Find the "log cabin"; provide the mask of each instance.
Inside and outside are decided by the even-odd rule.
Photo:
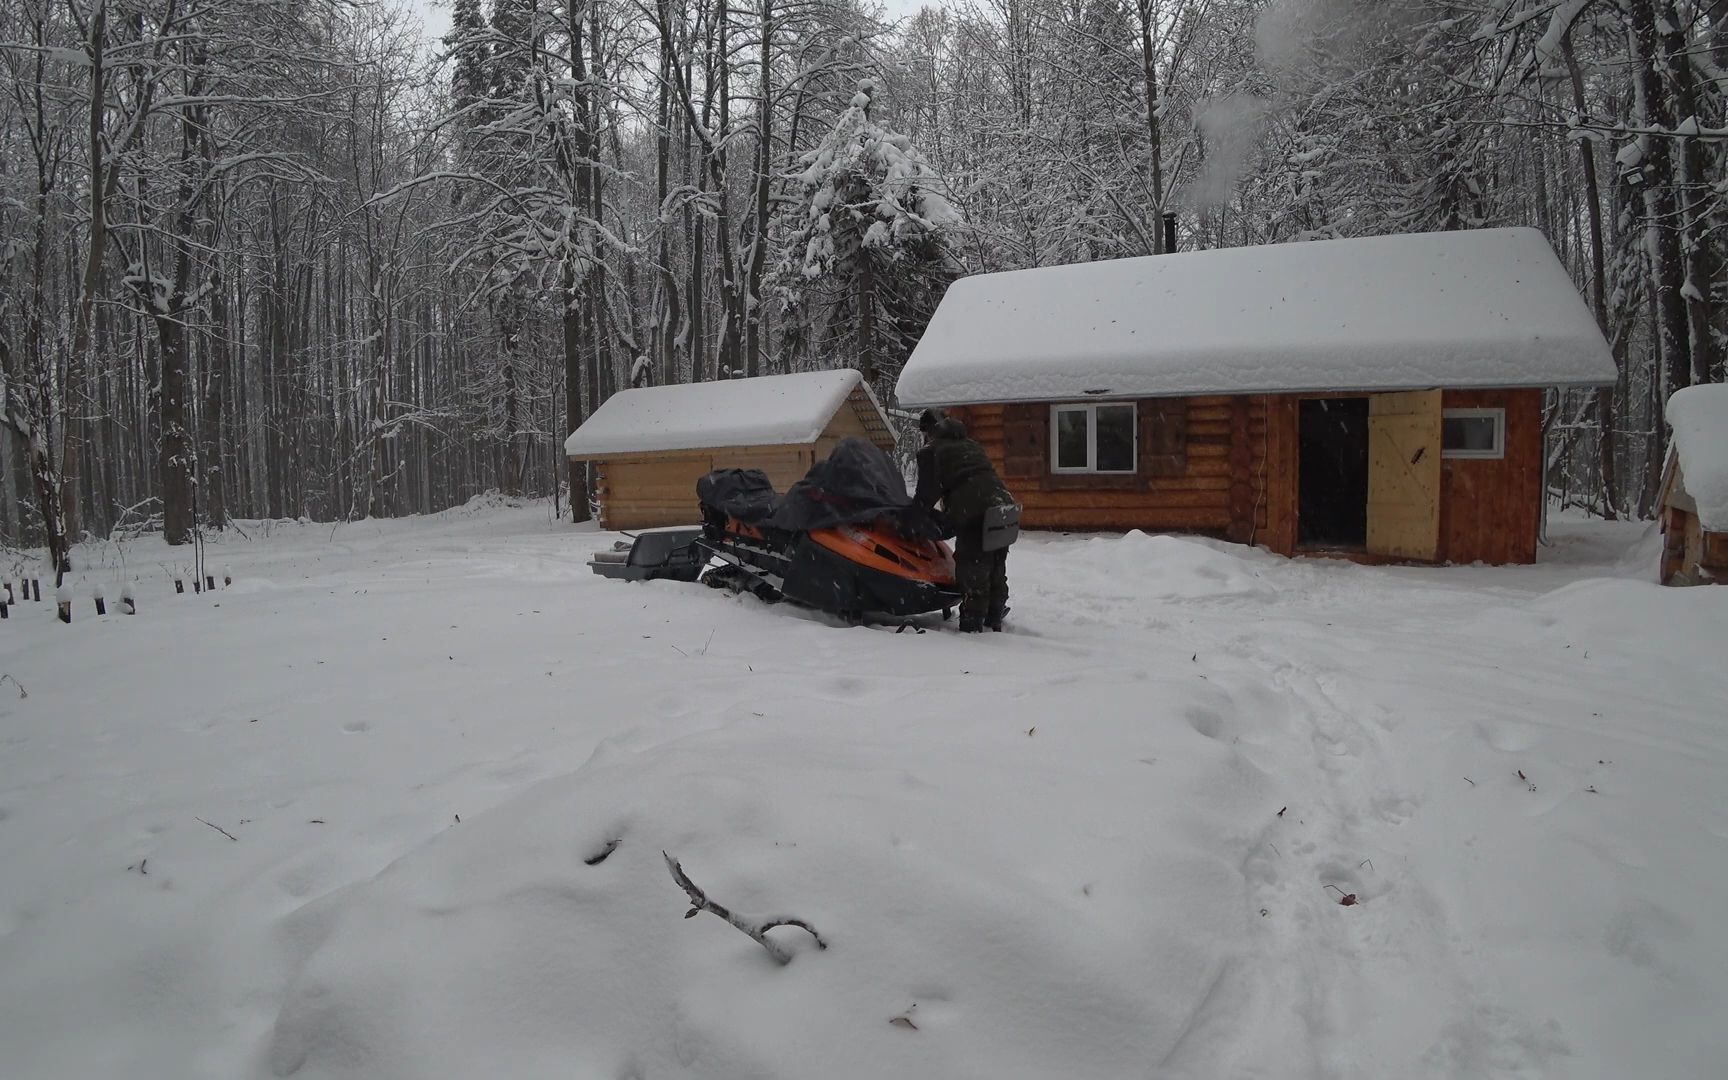
[[[1660,519],[1664,540],[1660,579],[1664,585],[1728,584],[1728,383],[1687,387],[1672,394],[1665,411],[1673,436],[1660,491]]]
[[[1023,507],[1024,528],[1199,532],[1292,555],[1310,553],[1373,561],[1508,564],[1535,561],[1544,513],[1544,389],[1599,386],[1616,378],[1609,348],[1568,274],[1541,233],[1528,229],[1495,229],[1207,250],[972,276],[951,285],[895,388],[901,408],[945,407],[985,446]]]
[[[566,439],[565,451],[573,469],[588,463],[592,468],[590,489],[597,497],[599,524],[606,529],[633,529],[699,523],[695,490],[696,480],[716,467],[758,468],[766,472],[778,490],[785,490],[846,436],[863,436],[889,452],[895,447],[892,430],[881,406],[856,370],[833,370],[623,390],[608,399]]]

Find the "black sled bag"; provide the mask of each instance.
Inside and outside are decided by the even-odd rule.
[[[1012,503],[987,507],[983,519],[982,551],[991,552],[1005,548],[1014,543],[1018,536],[1021,505]]]

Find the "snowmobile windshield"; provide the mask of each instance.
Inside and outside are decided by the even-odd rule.
[[[807,531],[849,524],[882,523],[907,539],[943,539],[953,534],[943,517],[915,503],[899,470],[886,453],[865,438],[849,437],[841,441],[828,458],[813,465],[804,478],[792,485],[780,500],[768,523],[774,528],[792,531]]]
[[[711,507],[741,522],[755,524],[766,519],[774,512],[778,497],[768,476],[761,469],[726,468],[712,471],[697,481],[698,501],[703,505]]]

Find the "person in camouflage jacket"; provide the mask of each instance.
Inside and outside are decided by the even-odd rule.
[[[928,441],[917,455],[918,476],[915,500],[930,508],[939,500],[955,531],[956,580],[963,594],[959,628],[964,632],[977,632],[987,627],[1000,632],[1007,611],[1008,589],[1006,570],[1007,547],[986,553],[983,549],[984,515],[992,506],[1011,505],[1014,500],[998,476],[983,446],[966,436],[965,427],[957,420],[926,409],[919,421]]]

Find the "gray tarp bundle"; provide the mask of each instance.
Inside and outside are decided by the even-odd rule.
[[[773,513],[778,496],[766,474],[760,469],[727,468],[715,470],[698,479],[697,494],[701,504],[712,507],[742,522],[753,524],[761,522]]]
[[[905,480],[888,455],[865,438],[851,437],[842,440],[828,458],[813,465],[804,477],[776,499],[769,479],[759,469],[717,469],[698,481],[699,500],[742,521],[787,531],[805,531],[881,521],[908,539],[943,539],[954,534],[942,515],[916,504],[907,490]]]

